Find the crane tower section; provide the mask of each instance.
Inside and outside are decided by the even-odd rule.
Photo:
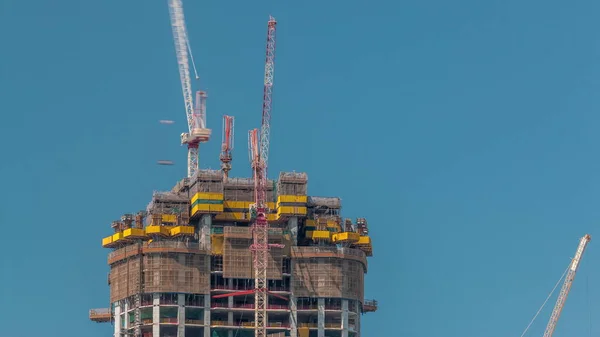
[[[223,118],[223,125],[222,142],[220,158],[221,162],[221,168],[223,172],[223,181],[226,182],[228,178],[231,167],[232,156],[231,151],[233,150],[234,142],[234,117],[225,115]]]
[[[206,127],[206,93],[201,91],[197,93],[196,108],[194,106],[190,74],[189,59],[193,60],[185,23],[185,19],[181,0],[169,0],[169,11],[180,77],[185,108],[188,127],[188,132],[181,134],[181,143],[187,145],[188,149],[188,177],[194,176],[198,170],[198,164],[199,144],[208,141],[212,131]]]
[[[268,163],[270,139],[270,124],[272,104],[272,97],[274,73],[275,43],[276,33],[276,21],[271,15],[268,22],[267,40],[266,45],[265,74],[264,79],[263,99],[262,120],[260,134],[260,156],[265,168],[263,173],[266,177]]]

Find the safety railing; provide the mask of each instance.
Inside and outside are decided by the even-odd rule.
[[[191,319],[187,319],[186,317],[185,322],[187,324],[202,325],[204,324],[203,320]]]
[[[229,307],[227,303],[214,303],[210,305],[212,309],[218,308],[231,309],[254,309],[256,305],[252,304],[235,304],[234,303],[232,307]],[[267,309],[270,310],[286,310],[290,308],[286,305],[282,305],[270,304],[271,305],[267,305]]]
[[[252,286],[236,286],[218,285],[214,285],[210,287],[213,290],[252,290],[255,288]],[[289,292],[290,291],[290,287],[277,286],[271,286],[267,288],[270,291]]]

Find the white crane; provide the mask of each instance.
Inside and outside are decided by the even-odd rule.
[[[552,337],[562,311],[574,280],[578,268],[584,252],[591,238],[590,234],[585,234],[580,240],[576,253],[568,267],[561,276],[561,277],[527,326],[520,337],[524,337],[527,332],[534,322],[564,277],[564,281],[550,318],[545,330],[543,337]]]
[[[543,337],[552,337],[563,308],[569,293],[578,268],[580,262],[587,245],[591,239],[591,235],[587,234],[581,238],[575,255],[566,274],[565,280],[561,289],[554,308],[544,333]]]
[[[194,176],[198,170],[199,166],[198,160],[199,152],[199,144],[210,140],[211,130],[206,127],[206,111],[205,109],[206,93],[202,91],[197,92],[196,106],[194,109],[194,102],[192,92],[189,64],[190,58],[197,79],[199,78],[196,69],[191,50],[186,28],[182,2],[181,0],[169,0],[169,10],[180,77],[183,95],[188,126],[188,133],[181,133],[181,143],[187,145],[188,149],[188,177]]]

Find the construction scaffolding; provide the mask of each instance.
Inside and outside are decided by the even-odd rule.
[[[278,179],[277,184],[277,195],[307,195],[307,188],[308,178],[306,173],[286,172],[281,172]]]
[[[223,278],[244,278],[249,279],[253,277],[252,268],[252,256],[250,253],[250,246],[252,242],[252,235],[251,228],[247,227],[241,227],[225,226],[224,231],[223,256]]]
[[[252,256],[250,253],[250,246],[252,243],[252,229],[249,227],[242,227],[226,226],[224,229],[223,258],[223,278],[245,278],[249,279],[254,278],[254,272],[252,266]],[[282,279],[284,248],[271,247],[268,256],[267,279],[280,280]],[[273,244],[283,244],[284,238],[282,229],[272,227],[269,231],[269,242]]]
[[[162,192],[154,191],[152,198],[146,209],[146,225],[187,225],[189,222],[190,216],[189,212],[190,208],[189,198],[184,194],[169,191],[167,192]]]
[[[165,252],[148,254],[144,262],[144,292],[149,293],[170,292],[198,294],[205,294],[210,292],[210,258],[208,254],[190,254]],[[168,242],[169,245],[175,242]]]
[[[190,196],[196,193],[204,193],[208,192],[213,193],[223,193],[223,172],[219,170],[199,170],[195,176],[191,178],[191,181],[189,185]]]
[[[223,184],[224,188],[224,199],[228,201],[235,201],[254,202],[254,180],[251,178],[229,178],[227,182]],[[267,190],[267,202],[275,202],[275,189],[276,183],[272,180],[268,180],[266,188]]]
[[[140,255],[136,255],[117,262],[112,265],[109,276],[110,292],[110,299],[111,303],[131,296],[139,292],[141,276],[140,261]]]
[[[340,249],[333,247],[292,247],[293,265],[292,291],[296,297],[337,298],[355,299],[363,303],[364,275],[366,268],[366,258],[365,253],[357,249],[345,248]]]
[[[160,241],[156,242],[129,245],[109,253],[109,263],[111,267],[109,277],[111,302],[115,302],[140,293],[169,292],[181,292],[199,294],[209,293],[210,287],[210,256],[208,252],[200,250],[197,243],[192,243],[173,241]]]

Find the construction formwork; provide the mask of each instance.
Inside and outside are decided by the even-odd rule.
[[[185,225],[189,223],[190,215],[190,206],[189,199],[186,194],[178,193],[170,191],[168,192],[160,192],[154,191],[152,198],[146,209],[146,225]]]
[[[250,250],[250,246],[252,242],[252,235],[251,228],[247,227],[238,227],[228,226],[224,228],[223,257],[223,278],[244,278],[249,279],[253,277],[252,268],[252,256]]]
[[[253,261],[252,253],[250,249],[252,242],[252,227],[241,227],[225,226],[224,231],[223,256],[223,278],[245,278],[250,279],[254,278]],[[267,278],[274,280],[281,280],[283,276],[282,273],[284,252],[290,251],[290,247],[287,248],[271,247],[268,254]],[[282,244],[284,241],[283,231],[277,228],[273,228],[269,230],[269,243],[274,244]]]
[[[189,188],[190,195],[201,192],[223,193],[223,172],[219,170],[200,170],[190,179]]]
[[[281,172],[278,179],[277,184],[277,195],[307,195],[307,188],[308,178],[306,173],[288,172]]]
[[[208,252],[200,250],[197,243],[190,243],[174,241],[159,241],[150,243],[134,244],[113,251],[109,256],[109,263],[111,268],[109,276],[111,303],[141,293],[176,292],[194,293],[199,294],[210,293],[210,256]]]
[[[354,299],[363,302],[364,276],[366,269],[366,255],[358,249],[330,247],[292,247],[292,275],[293,279],[292,286],[292,291],[296,297],[331,298],[339,298]]]
[[[170,292],[181,293],[202,294],[209,293],[210,289],[210,283],[209,279],[210,271],[210,256],[204,252],[196,254],[182,253],[174,253],[166,251],[148,254],[145,258],[143,265],[144,279],[144,292],[149,293]]]

